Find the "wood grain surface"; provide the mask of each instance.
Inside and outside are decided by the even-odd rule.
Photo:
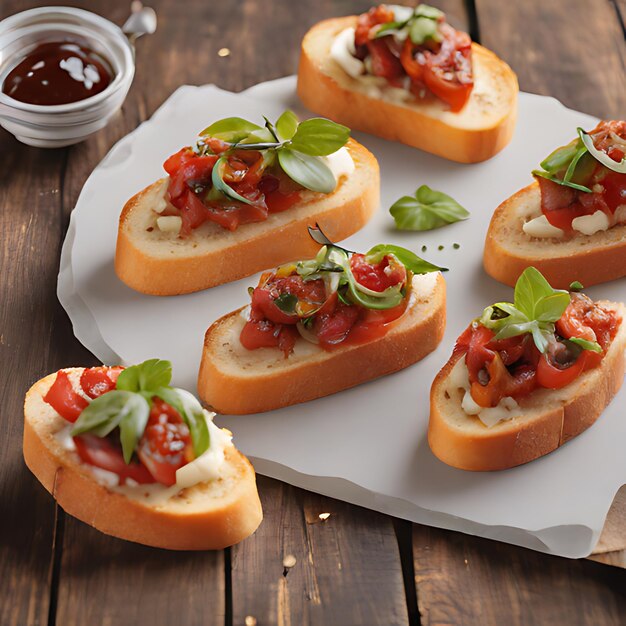
[[[70,323],[55,296],[59,255],[70,212],[87,177],[115,142],[145,120],[179,85],[212,83],[234,91],[296,71],[300,39],[312,24],[327,17],[361,12],[371,5],[364,0],[185,0],[151,0],[159,18],[158,32],[137,42],[137,76],[121,111],[104,130],[76,147],[48,151],[25,147],[0,129],[0,236],[2,243],[0,283],[0,394],[3,417],[0,427],[0,625],[49,624],[224,624],[336,625],[368,624],[616,624],[626,616],[624,571],[591,562],[573,562],[454,533],[417,526],[296,489],[270,479],[258,480],[265,511],[265,521],[254,537],[229,550],[211,553],[170,553],[115,540],[65,515],[26,469],[21,458],[21,407],[25,390],[43,374],[65,366],[94,364],[96,359],[73,338]],[[430,2],[446,10],[455,26],[468,29],[513,65],[523,89],[555,96],[569,106],[601,116],[623,116],[626,106],[623,0],[527,0],[523,3],[492,0]],[[121,24],[127,16],[129,3],[109,0],[86,0],[65,3],[86,8]],[[0,18],[45,3],[28,0],[0,0]],[[230,56],[218,57],[217,50],[227,46]],[[321,522],[320,512],[332,515]]]

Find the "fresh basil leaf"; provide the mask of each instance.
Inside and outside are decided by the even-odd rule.
[[[265,123],[265,127],[270,133],[273,137],[275,141],[279,142],[278,136],[275,128],[271,121],[265,116],[263,116]]]
[[[622,158],[621,162],[616,162],[605,152],[596,148],[592,138],[588,133],[581,128],[577,129],[581,140],[591,155],[600,163],[612,171],[623,174],[626,173],[626,157]]]
[[[430,263],[420,258],[416,254],[409,250],[399,246],[388,244],[378,244],[369,250],[365,256],[367,263],[376,264],[380,263],[385,256],[391,254],[409,270],[415,274],[423,274],[438,271],[447,271],[447,268],[443,268]]]
[[[573,158],[578,150],[578,140],[574,140],[566,145],[558,148],[551,153],[540,163],[540,167],[552,174],[561,171],[566,168]]]
[[[403,21],[394,21],[385,23],[381,25],[374,35],[374,39],[382,38],[386,36],[399,34],[402,29],[407,26],[408,20]]]
[[[540,353],[544,354],[547,352],[550,341],[554,339],[554,326],[550,325],[545,327],[538,324],[532,328],[532,335],[535,345]]]
[[[559,320],[567,308],[571,300],[570,294],[566,291],[556,291],[556,292],[538,301],[535,306],[534,318],[539,322],[555,322]]]
[[[243,203],[249,205],[254,205],[254,203],[238,193],[228,185],[224,181],[222,177],[222,171],[227,161],[227,157],[223,156],[218,159],[213,168],[212,173],[212,181],[213,187],[229,198]]]
[[[193,446],[195,459],[207,450],[210,444],[210,437],[203,409],[199,402],[194,395],[187,391],[179,388],[165,387],[155,390],[154,394],[177,410],[189,428]]]
[[[425,16],[420,16],[411,21],[409,35],[412,42],[416,45],[422,45],[428,40],[439,42],[442,41],[442,37],[438,30],[438,22]]]
[[[583,155],[587,154],[587,149],[583,144],[577,151],[569,164],[565,173],[563,177],[563,182],[571,182],[572,178],[573,178],[576,167],[580,160]]]
[[[467,219],[471,214],[452,198],[444,193],[431,189],[426,185],[422,185],[417,190],[414,196],[403,196],[391,206],[390,212],[394,219],[398,229],[405,230],[423,231],[438,228],[454,222]]]
[[[569,287],[569,291],[575,292],[579,292],[583,290],[584,286],[579,281],[575,281],[571,283]]]
[[[533,320],[532,321],[528,321],[516,323],[510,323],[502,325],[499,331],[496,333],[495,338],[497,340],[505,339],[533,332],[535,328],[538,328],[538,323]]]
[[[514,305],[530,319],[535,319],[535,307],[537,302],[543,298],[552,295],[555,291],[541,273],[535,268],[531,266],[524,270],[517,281],[514,292]]]
[[[353,302],[369,309],[378,310],[383,310],[393,308],[399,305],[405,297],[399,289],[387,290],[385,297],[379,297],[366,294],[358,287],[358,283],[352,279],[348,283],[348,293],[350,298]]]
[[[429,18],[433,20],[436,20],[444,16],[444,12],[434,7],[424,4],[420,4],[416,6],[416,7],[414,12],[416,16],[420,17],[420,16]]]
[[[293,180],[307,189],[318,192],[327,193],[331,193],[336,187],[336,181],[332,172],[326,164],[316,157],[301,153],[294,150],[285,148],[278,151],[278,159],[281,167],[286,174]]]
[[[129,463],[137,443],[146,426],[150,411],[150,406],[148,402],[141,394],[125,390],[113,390],[94,399],[82,412],[72,428],[71,434],[74,436],[89,432],[101,437],[105,437],[117,427],[120,426],[122,448],[125,461]]]
[[[285,313],[290,314],[294,314],[298,300],[297,296],[289,293],[281,293],[273,302],[278,308]]]
[[[562,180],[551,173],[545,171],[539,170],[534,170],[531,172],[533,176],[538,176],[549,180],[560,185],[565,186],[584,192],[588,193],[592,193],[592,190],[585,186],[569,181]]]
[[[230,117],[218,121],[205,128],[199,135],[204,136],[213,137],[231,143],[235,143],[247,137],[252,132],[261,130],[261,127],[246,120],[238,117]]]
[[[299,121],[297,116],[290,110],[286,110],[281,114],[276,123],[276,131],[279,137],[279,139],[283,141],[292,139],[297,130]]]
[[[586,350],[592,351],[598,353],[602,353],[603,351],[601,346],[597,342],[593,341],[586,340],[582,338],[570,338],[566,340],[577,345]]]
[[[134,392],[145,391],[149,391],[158,387],[166,386],[170,383],[172,375],[172,366],[170,361],[158,359],[149,359],[140,364],[125,368],[120,374],[117,380],[116,389]]]
[[[242,148],[246,149],[248,144],[261,145],[268,145],[275,147],[277,143],[275,138],[267,128],[259,128],[259,130],[254,131],[249,134],[243,139],[237,142],[237,149]]]
[[[312,156],[326,156],[335,152],[346,144],[350,135],[350,128],[336,123],[324,118],[313,118],[304,121],[299,124],[295,133],[291,139],[290,148],[300,153]]]

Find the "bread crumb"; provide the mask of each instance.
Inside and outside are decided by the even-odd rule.
[[[289,569],[295,566],[297,562],[297,560],[295,556],[291,554],[284,556],[283,563],[283,567]]]
[[[230,55],[230,49],[226,47],[225,47],[218,49],[218,56],[221,57],[226,57]]]
[[[321,521],[324,522],[329,518],[331,514],[329,513],[320,513],[319,516],[318,516]]]
[[[257,622],[256,618],[250,615],[249,615],[247,616],[246,616],[244,621],[245,625],[246,626],[256,626]]]

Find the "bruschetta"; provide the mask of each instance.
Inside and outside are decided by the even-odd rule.
[[[210,406],[221,413],[238,414],[262,412],[328,395],[411,365],[433,351],[442,339],[445,325],[445,284],[438,267],[421,259],[406,249],[391,245],[378,245],[365,254],[353,253],[334,244],[318,230],[312,230],[313,236],[322,247],[314,259],[284,265],[263,274],[257,287],[250,289],[251,305],[226,315],[211,325],[206,334],[198,381],[199,396]]]
[[[361,15],[329,19],[315,25],[303,39],[298,75],[298,94],[306,107],[315,112],[360,130],[394,141],[398,141],[454,161],[472,163],[489,159],[506,146],[512,137],[517,115],[518,82],[515,73],[492,52],[471,41],[470,36],[449,26],[443,12],[420,3],[416,8],[391,5],[380,5]]]
[[[165,161],[164,168],[169,176],[155,182],[128,201],[120,216],[114,269],[121,280],[136,291],[153,295],[177,295],[196,291],[239,279],[271,266],[314,252],[314,246],[306,234],[306,227],[319,222],[338,241],[363,228],[379,205],[379,166],[373,154],[349,137],[349,128],[321,118],[310,119],[300,123],[292,112],[286,110],[274,125],[269,122],[263,127],[239,118],[229,118],[217,121],[201,132],[195,147],[184,147]]]
[[[512,286],[524,269],[532,265],[541,271],[550,283],[564,289],[575,279],[588,286],[626,276],[626,121],[602,121],[590,134],[578,128],[579,136],[567,145],[557,149],[541,163],[541,169],[533,171],[536,181],[502,203],[495,211],[488,230],[484,251],[484,268],[494,279]]]
[[[167,361],[153,359],[129,368],[113,367],[74,368],[63,369],[36,382],[26,394],[23,451],[26,465],[66,512],[105,533],[124,539],[156,547],[178,550],[220,549],[239,542],[254,532],[262,520],[262,510],[256,487],[254,470],[249,462],[231,443],[231,433],[214,425],[211,413],[203,409],[191,393],[170,386],[171,366]]]
[[[620,388],[624,378],[626,339],[623,304],[605,301],[594,302],[578,291],[555,290],[534,267],[524,270],[516,285],[514,303],[500,302],[486,308],[458,339],[451,358],[435,378],[431,391],[428,439],[432,451],[440,460],[456,468],[477,471],[500,470],[526,463],[553,451],[592,425]]]

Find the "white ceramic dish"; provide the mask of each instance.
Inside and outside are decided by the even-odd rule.
[[[553,148],[570,140],[577,126],[594,127],[596,119],[565,108],[554,99],[520,93],[519,125],[511,145],[490,161],[470,166],[452,163],[405,146],[357,133],[355,137],[373,151],[382,166],[382,207],[368,226],[348,240],[352,249],[365,249],[378,242],[393,242],[418,250],[427,244],[426,259],[448,267],[448,327],[440,348],[421,362],[401,372],[326,398],[265,414],[217,418],[234,431],[238,446],[252,459],[258,471],[302,487],[414,521],[466,532],[570,557],[587,556],[593,549],[616,491],[626,480],[626,422],[623,418],[625,387],[593,427],[554,453],[526,465],[502,472],[470,473],[448,467],[434,458],[427,445],[428,391],[433,377],[449,356],[456,337],[486,304],[511,297],[511,290],[484,275],[481,262],[483,240],[492,211],[505,197],[530,182],[530,171]],[[173,360],[176,384],[194,389],[204,331],[213,320],[247,301],[247,286],[256,284],[256,276],[189,296],[162,298],[139,295],[122,284],[113,273],[113,259],[119,211],[128,197],[162,175],[161,162],[211,121],[231,114],[261,120],[261,113],[274,118],[287,106],[298,109],[292,77],[257,86],[237,96],[211,86],[179,88],[147,123],[119,142],[88,179],[74,211],[63,251],[58,293],[73,322],[76,336],[105,362],[133,363],[154,356]],[[452,195],[471,212],[470,220],[424,234],[396,232],[387,209],[397,197],[414,191],[422,182]],[[593,297],[626,299],[626,279],[588,290]]]

